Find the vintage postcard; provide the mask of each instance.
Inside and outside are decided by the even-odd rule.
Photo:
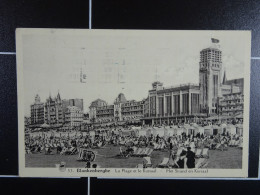
[[[88,30],[58,29],[16,29],[19,131],[19,175],[25,177],[160,177],[248,177],[249,110],[249,92],[251,35],[250,31],[177,31],[143,30]]]

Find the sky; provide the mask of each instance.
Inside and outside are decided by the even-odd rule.
[[[141,31],[107,30],[44,30],[25,33],[22,37],[22,64],[17,64],[23,66],[24,106],[25,116],[30,116],[30,106],[34,101],[35,94],[39,94],[43,103],[50,96],[55,97],[59,91],[62,99],[81,98],[84,100],[84,111],[88,112],[91,102],[99,98],[104,100],[111,105],[119,93],[124,93],[127,100],[142,100],[148,96],[148,90],[152,88],[152,82],[157,81],[161,81],[165,87],[173,86],[186,83],[199,83],[199,65],[200,51],[212,45],[211,38],[219,39],[222,53],[223,71],[226,70],[226,75],[227,79],[241,78],[244,77],[244,68],[247,63],[245,53],[245,46],[247,43],[242,32],[234,31]],[[83,84],[79,80],[79,76],[81,71],[87,76]]]

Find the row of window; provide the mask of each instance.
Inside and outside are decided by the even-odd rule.
[[[97,110],[109,110],[107,109],[112,110],[114,109],[114,106],[106,106],[104,107],[97,107]]]
[[[69,111],[65,112],[69,114],[70,113],[78,113],[83,114],[81,110],[72,110],[71,112]]]
[[[144,102],[138,102],[134,103],[126,103],[121,106],[123,107],[127,107],[136,106],[143,105]]]
[[[113,114],[115,112],[113,111],[105,111],[101,112],[103,111],[99,111],[98,110],[97,115],[106,114]]]
[[[217,53],[215,54],[221,54],[222,52],[221,51],[211,50],[206,50],[204,51],[199,52],[202,54],[200,55],[211,54],[212,53],[213,54]]]
[[[130,113],[122,113],[123,116],[132,115],[142,115],[144,113],[142,112],[132,112]]]
[[[212,67],[220,68],[220,65],[218,64],[212,64]],[[203,64],[203,62],[201,66],[204,67],[208,67],[210,65],[208,64]]]
[[[115,116],[113,115],[99,115],[101,116],[97,116],[97,118],[113,118]]]
[[[234,100],[243,100],[243,96],[232,96],[230,97],[224,97],[226,98],[222,101]],[[231,102],[232,101],[230,101],[230,102]]]
[[[83,118],[83,114],[66,114],[65,117],[79,117]]]
[[[75,122],[82,123],[83,122],[82,118],[81,120],[79,119],[77,120],[65,120],[65,122]]]
[[[122,112],[127,112],[139,110],[143,110],[143,108],[141,106],[140,108],[136,108],[128,109],[122,109]]]
[[[220,109],[221,111],[234,110],[241,110],[244,108],[241,106],[237,107],[224,107]]]
[[[83,120],[83,117],[65,117],[65,120],[74,120],[78,119]]]

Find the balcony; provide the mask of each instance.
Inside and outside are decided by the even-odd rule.
[[[122,108],[127,108],[136,106],[140,106],[144,104],[140,103],[134,103],[132,104],[126,104],[122,105]]]
[[[138,108],[136,109],[132,109],[128,110],[124,109],[123,108],[122,113],[125,112],[130,112],[139,111],[143,111],[143,109],[142,108]]]

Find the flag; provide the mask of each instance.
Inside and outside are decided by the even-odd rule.
[[[214,38],[211,38],[212,43],[219,43],[219,40]]]

